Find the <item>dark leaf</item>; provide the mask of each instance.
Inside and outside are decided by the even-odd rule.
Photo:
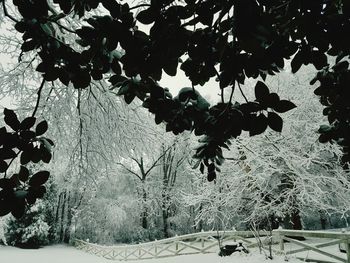
[[[22,217],[24,215],[25,209],[25,200],[21,198],[22,199],[16,199],[15,205],[14,203],[12,207],[11,213],[14,217],[18,219]]]
[[[42,160],[42,157],[41,152],[39,148],[36,147],[32,149],[31,152],[31,160],[32,162],[37,163]]]
[[[6,171],[8,167],[7,161],[6,163],[4,160],[0,160],[0,173],[2,173]]]
[[[216,172],[214,171],[210,172],[208,172],[207,179],[210,183],[211,182],[215,179],[216,179]]]
[[[13,174],[10,179],[12,180],[16,188],[17,187],[21,184],[20,183],[18,174]]]
[[[203,175],[204,171],[204,165],[201,161],[200,166],[200,171]]]
[[[313,65],[314,65],[317,70],[320,70],[327,65],[327,57],[324,53],[319,51],[314,51],[316,52],[312,52],[312,57],[311,55]]]
[[[36,69],[36,71],[43,73],[46,72],[48,66],[43,62],[39,63]]]
[[[128,83],[124,83],[120,88],[117,93],[118,96],[123,95],[128,93],[129,89],[129,85]]]
[[[170,76],[175,76],[177,72],[178,60],[168,60],[166,64],[163,67],[164,71]]]
[[[150,7],[149,9],[144,10],[138,13],[136,19],[143,24],[150,24],[154,22],[155,20],[155,16],[153,11]]]
[[[26,150],[22,152],[20,158],[20,163],[23,165],[27,164],[31,159],[31,152],[30,150]]]
[[[124,99],[127,104],[129,104],[134,100],[135,96],[135,94],[130,92],[125,94],[124,95]]]
[[[40,122],[36,127],[35,132],[36,136],[39,136],[43,134],[47,131],[48,127],[48,125],[47,121],[43,120],[45,121]]]
[[[36,134],[34,131],[29,130],[25,130],[20,132],[20,136],[21,138],[26,140],[28,141],[34,138],[35,138]]]
[[[0,188],[5,189],[12,189],[16,186],[13,180],[12,180],[8,178],[1,178],[0,181]]]
[[[21,165],[20,170],[18,176],[19,176],[19,180],[23,182],[26,182],[28,180],[29,176],[29,171],[26,167]]]
[[[76,74],[72,80],[72,82],[74,86],[74,88],[79,89],[83,89],[89,86],[91,81],[91,77],[88,71],[86,70],[81,70]]]
[[[50,151],[45,147],[40,147],[41,155],[41,160],[45,163],[49,163],[52,157],[52,155]]]
[[[4,216],[10,213],[12,209],[12,205],[11,200],[5,199],[0,199],[0,217],[3,216]]]
[[[25,52],[35,49],[37,45],[36,41],[33,39],[30,40],[25,42],[24,42],[21,47],[22,51]]]
[[[48,180],[50,173],[47,171],[39,171],[31,177],[29,181],[29,185],[34,187],[38,187],[42,185]]]
[[[208,173],[210,173],[214,171],[215,171],[215,164],[214,163],[210,163],[208,167]]]
[[[25,22],[21,21],[20,21],[15,24],[15,28],[18,32],[23,33],[25,32],[27,27]]]
[[[286,100],[280,100],[277,104],[273,109],[278,112],[281,113],[287,112],[288,111],[296,107],[296,105],[290,101]]]
[[[0,148],[0,159],[4,160],[8,159],[12,159],[16,157],[17,155],[14,150],[7,148]]]
[[[26,130],[31,128],[35,124],[36,118],[34,117],[28,117],[26,118],[21,122],[20,127],[21,130]]]
[[[263,82],[259,81],[258,81],[255,87],[255,96],[257,101],[262,102],[266,101],[267,100],[270,93],[268,88]]]
[[[266,106],[271,107],[269,108],[274,108],[278,103],[280,100],[279,96],[277,95],[279,94],[274,93],[270,93],[266,101],[265,102]]]
[[[262,133],[266,130],[268,123],[267,117],[263,114],[258,115],[260,116],[252,116],[250,119],[250,126],[249,135],[252,136],[257,135]]]
[[[5,123],[9,126],[15,131],[17,131],[20,127],[20,123],[17,117],[17,116],[14,111],[6,108],[4,110],[4,115],[5,115],[4,119]]]
[[[111,68],[113,71],[117,76],[121,74],[121,67],[117,59],[114,59],[111,65]]]
[[[27,196],[28,192],[29,191],[22,190],[18,190],[14,192],[15,197],[19,199],[23,199]]]
[[[269,127],[275,131],[280,132],[282,131],[283,123],[283,121],[281,117],[277,114],[273,112],[269,112],[268,115],[268,123]]]
[[[117,86],[117,87],[122,85],[124,82],[128,80],[126,77],[119,75],[113,75],[108,81],[112,83],[114,85],[112,86]]]
[[[319,133],[326,133],[332,131],[332,126],[326,125],[321,125],[319,129],[318,130]]]
[[[294,57],[292,60],[291,65],[292,69],[292,73],[296,73],[299,70],[303,63],[303,54],[300,50]]]
[[[328,133],[324,133],[320,135],[319,138],[319,142],[324,143],[329,142],[331,139],[331,135]]]
[[[196,100],[198,96],[192,88],[188,87],[185,87],[181,89],[178,94],[178,97],[181,102],[184,102],[188,100],[189,99],[191,99]]]
[[[48,81],[52,81],[56,80],[59,76],[59,72],[61,72],[57,69],[59,68],[52,67],[47,69],[44,75],[45,80]]]

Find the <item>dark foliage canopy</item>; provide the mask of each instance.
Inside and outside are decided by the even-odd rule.
[[[285,65],[285,60],[292,59],[291,66],[294,74],[304,65],[313,64],[318,71],[312,83],[320,82],[315,91],[324,107],[323,115],[328,116],[329,124],[320,126],[320,142],[336,142],[343,147],[344,154],[342,160],[345,165],[349,162],[350,130],[349,70],[350,34],[350,0],[198,0],[153,0],[133,6],[122,1],[110,0],[12,0],[20,15],[20,20],[6,11],[6,0],[2,0],[3,9],[17,31],[23,34],[22,52],[36,52],[41,61],[36,70],[42,74],[44,81],[59,81],[68,86],[71,82],[74,89],[85,89],[94,80],[108,78],[112,88],[130,104],[137,97],[149,111],[154,114],[156,124],[166,123],[166,130],[178,134],[186,130],[194,131],[195,135],[204,135],[194,157],[198,159],[198,165],[203,172],[206,167],[209,181],[214,180],[220,165],[223,161],[222,148],[227,148],[231,140],[246,130],[251,135],[261,134],[269,127],[278,132],[282,130],[283,122],[280,114],[293,109],[296,105],[272,92],[263,81],[267,75],[276,75]],[[255,86],[255,100],[238,103],[232,95],[225,101],[223,94],[220,104],[211,105],[196,91],[196,86],[206,84],[211,78],[215,78],[221,90],[233,91],[238,88],[244,94],[240,86],[248,78],[258,79]],[[192,82],[192,87],[184,87],[175,98],[158,83],[164,73],[174,77],[180,68]],[[68,17],[76,17],[86,22],[79,28],[68,27],[64,20]],[[20,124],[26,128],[21,131],[6,121],[7,112],[4,121],[18,134],[27,131],[33,125]],[[106,12],[102,15],[90,15],[98,7],[104,6]],[[44,180],[42,174],[39,179],[31,179],[38,187]],[[7,164],[4,157],[1,162],[1,171],[6,171]],[[147,25],[151,30],[141,30],[137,23]],[[2,180],[2,193],[9,189]],[[335,63],[329,64],[328,57],[335,57]],[[1,140],[6,135],[6,130],[1,131]],[[30,140],[34,140],[37,133],[31,133]],[[5,151],[7,146],[3,143],[0,151]],[[9,147],[16,147],[20,144],[13,144]],[[72,38],[77,43],[72,46]]]

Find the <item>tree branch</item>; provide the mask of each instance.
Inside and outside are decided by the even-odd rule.
[[[2,0],[2,3],[5,16],[6,16],[12,20],[12,21],[17,23],[20,22],[11,15],[7,12],[6,3],[5,5],[5,0]]]
[[[43,77],[43,79],[40,86],[38,91],[37,94],[38,95],[36,104],[34,110],[32,114],[32,117],[34,117],[36,113],[40,103],[41,93],[45,83],[45,79]]]
[[[140,4],[129,8],[129,11],[135,9],[142,7],[151,7],[151,5],[149,4]]]
[[[116,163],[116,164],[121,166],[126,170],[137,177],[138,179],[142,180],[142,178],[136,173],[124,165],[125,164],[120,163]]]
[[[239,89],[242,95],[247,103],[249,102],[247,98],[243,92],[242,90],[239,82],[237,82],[238,84]]]

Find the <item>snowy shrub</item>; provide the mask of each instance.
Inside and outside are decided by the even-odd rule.
[[[8,225],[6,231],[6,237],[9,244],[15,246],[26,248],[37,248],[43,245],[48,244],[48,237],[50,228],[45,219],[44,207],[43,202],[38,202],[25,212],[22,218],[18,219],[11,217],[8,221]]]

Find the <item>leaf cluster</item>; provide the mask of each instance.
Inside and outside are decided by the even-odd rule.
[[[234,90],[236,86],[244,83],[247,78],[264,78],[268,75],[274,75],[284,68],[284,61],[292,58],[292,71],[297,72],[302,65],[313,64],[320,73],[317,77],[326,93],[318,93],[323,101],[328,100],[329,85],[323,76],[336,75],[333,80],[338,88],[331,90],[343,100],[347,98],[344,86],[348,75],[346,70],[328,73],[322,69],[329,67],[327,55],[337,56],[339,60],[349,56],[350,39],[344,38],[350,30],[350,9],[348,1],[338,1],[318,0],[312,1],[290,0],[247,0],[243,1],[231,0],[216,1],[212,0],[161,1],[153,0],[148,4],[131,7],[127,4],[112,0],[55,0],[64,16],[75,15],[86,19],[87,24],[72,32],[81,51],[77,51],[62,38],[57,37],[57,15],[52,15],[46,1],[34,0],[30,1],[14,1],[22,18],[14,26],[23,36],[22,52],[35,50],[42,60],[37,69],[47,81],[59,80],[67,86],[71,82],[76,89],[84,89],[94,80],[110,77],[111,89],[118,89],[117,94],[123,97],[130,104],[136,97],[142,101],[144,107],[154,114],[156,123],[165,122],[167,130],[177,134],[187,130],[194,131],[196,135],[205,135],[204,142],[197,150],[195,157],[212,172],[212,166],[218,167],[222,161],[222,147],[227,147],[230,139],[236,138],[243,130],[254,136],[265,131],[268,126],[277,132],[282,130],[284,120],[276,113],[283,113],[295,107],[292,102],[279,98],[278,94],[271,93],[263,82],[258,81],[255,87],[256,100],[240,104],[231,97],[229,101],[223,101],[211,107],[195,89],[195,85],[203,85],[215,76],[222,93],[226,88]],[[182,70],[193,84],[192,90],[184,89],[173,98],[168,90],[158,84],[164,72],[171,76],[176,76],[178,69]],[[333,120],[345,120],[349,116],[347,103],[342,102],[340,107],[330,111]],[[340,121],[341,127],[335,138],[349,148],[346,121]],[[87,15],[100,4],[108,11],[109,15]],[[151,26],[148,33],[138,28],[139,23]],[[329,141],[333,136],[324,135],[320,136],[321,141]],[[329,107],[334,102],[324,102]]]
[[[26,166],[29,162],[36,163],[40,162],[49,163],[52,157],[51,149],[54,144],[51,140],[43,136],[48,129],[48,125],[46,121],[42,121],[35,125],[36,121],[36,117],[28,117],[20,121],[14,111],[4,108],[4,120],[10,131],[5,126],[0,129],[0,173],[4,173],[4,177],[0,179],[0,217],[10,213],[18,218],[24,214],[26,205],[34,204],[37,198],[42,198],[46,190],[44,185],[49,177],[49,172],[42,170],[33,174]],[[8,174],[9,168],[16,158],[20,158],[20,168],[18,172],[11,175]]]

